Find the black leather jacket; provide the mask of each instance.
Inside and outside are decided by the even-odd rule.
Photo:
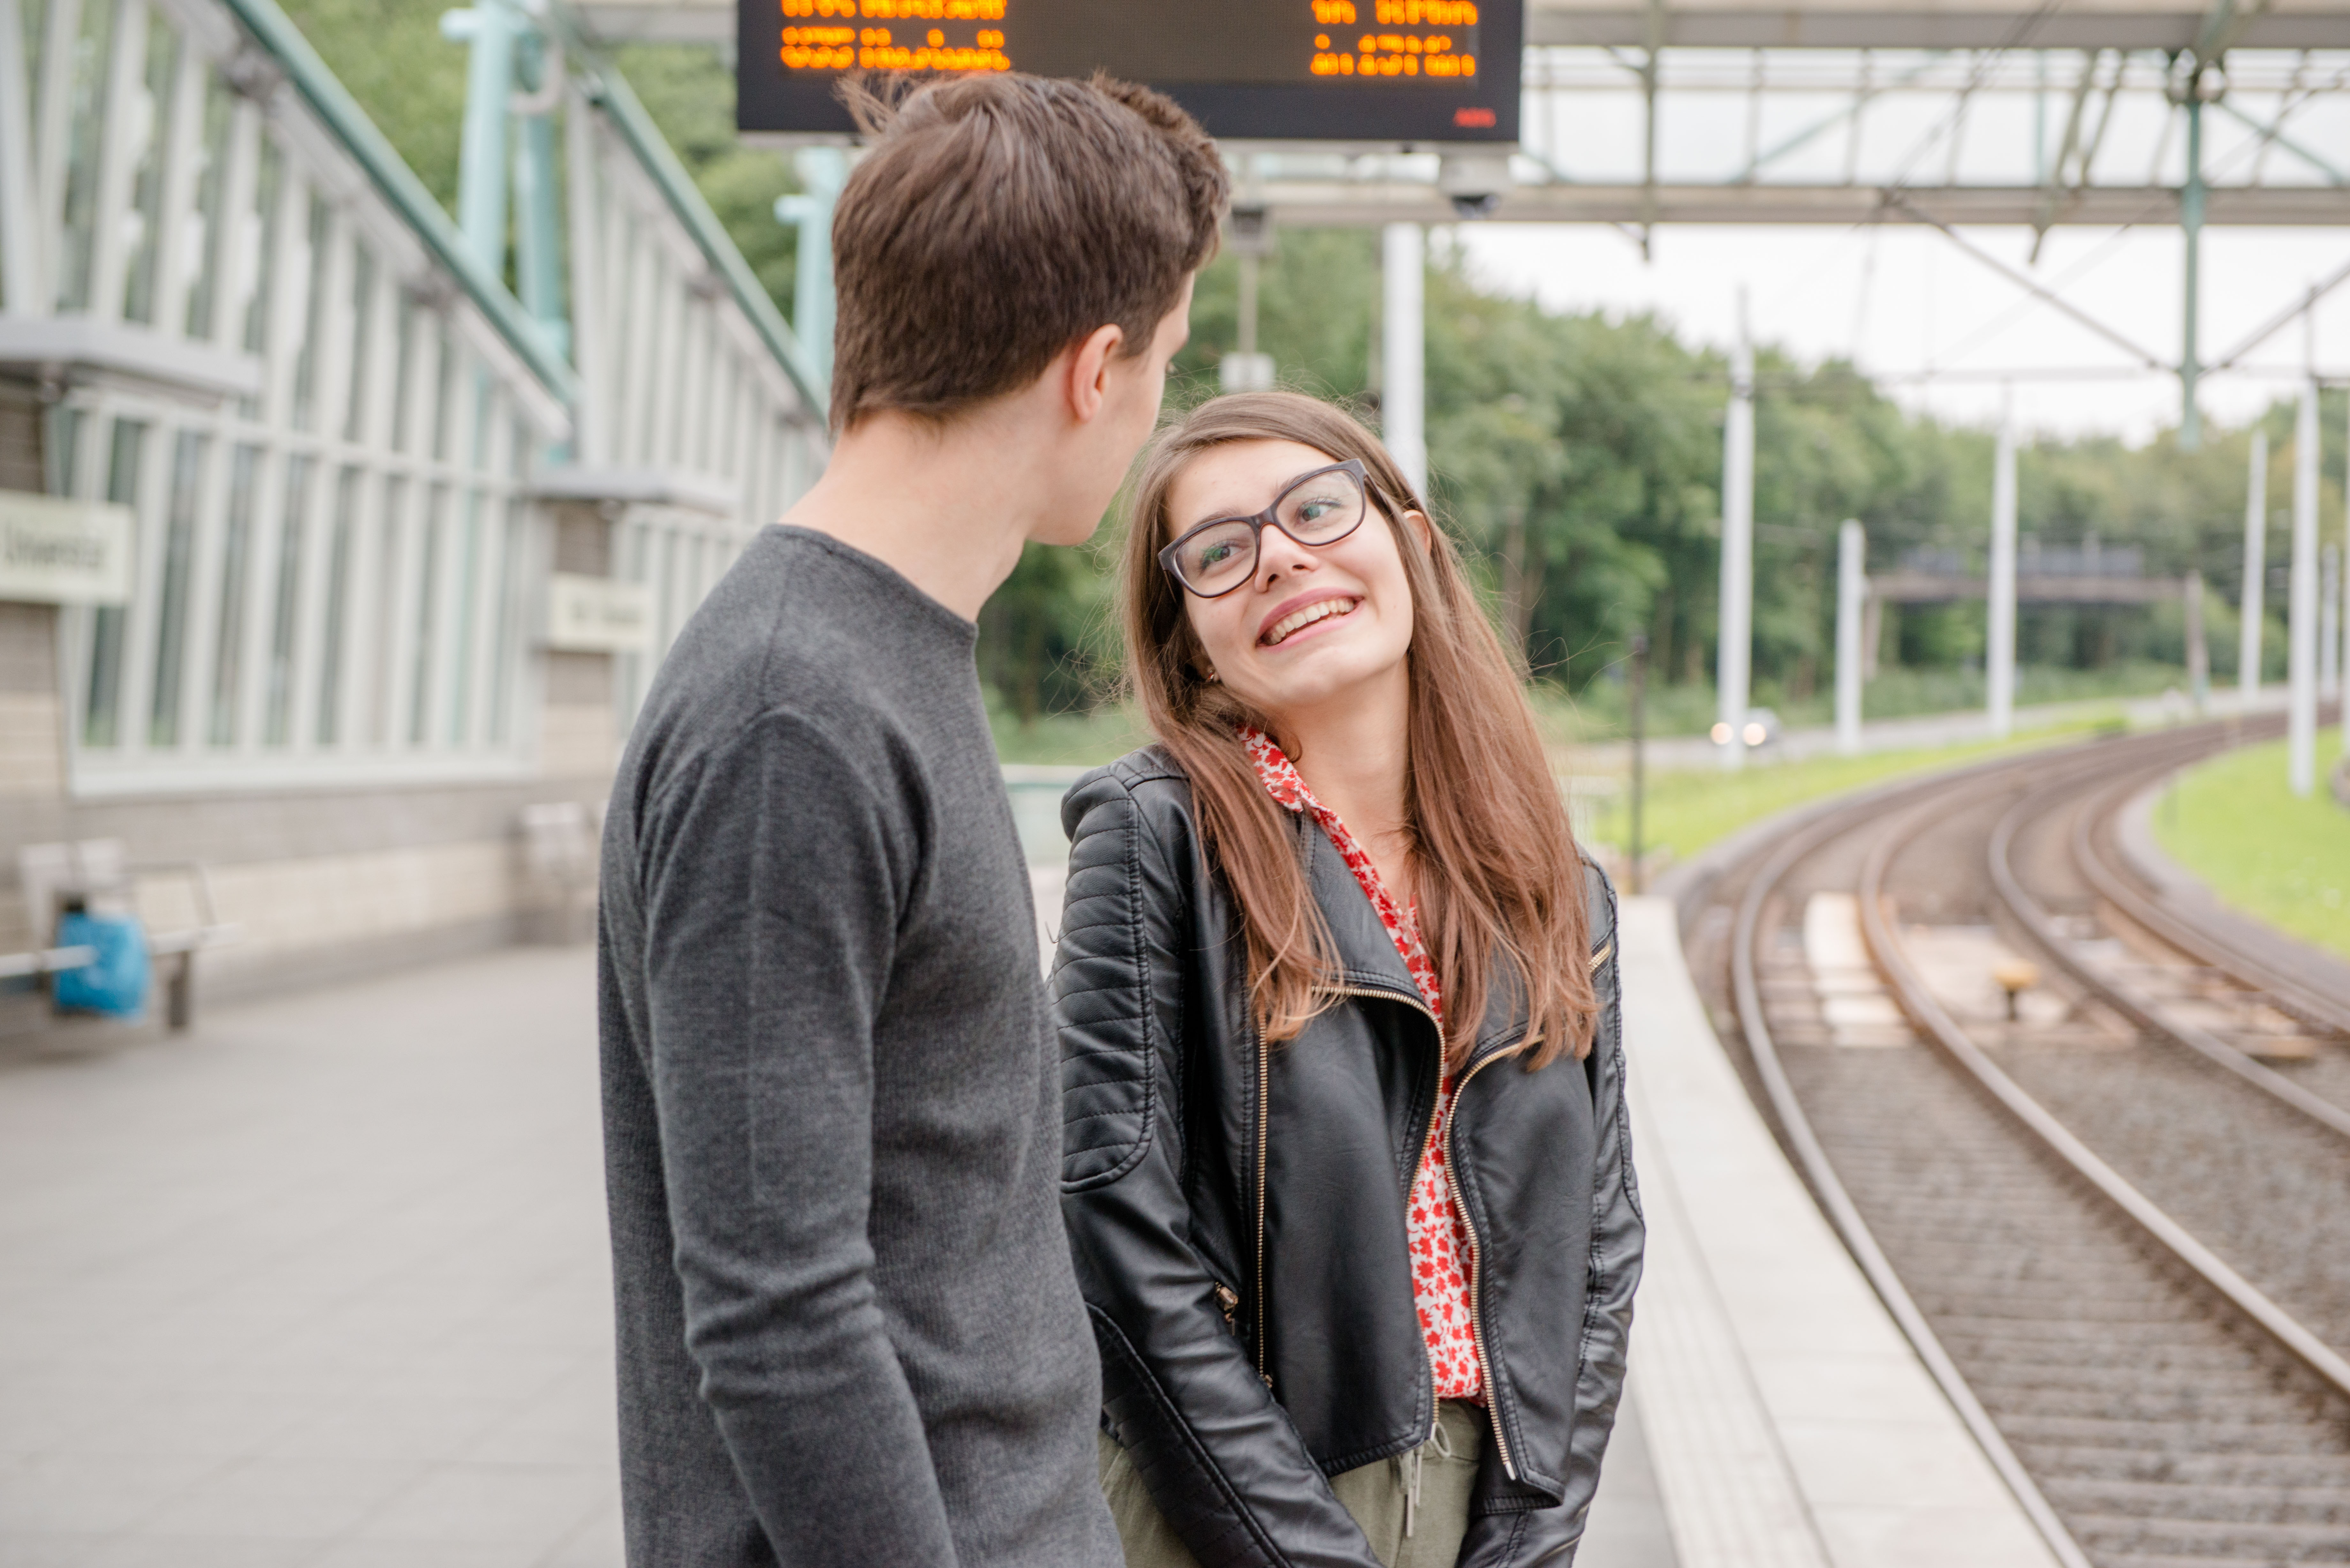
[[[1295,818],[1312,888],[1336,943],[1347,995],[1293,1040],[1263,1049],[1244,997],[1244,950],[1227,886],[1201,863],[1187,779],[1155,746],[1085,776],[1064,801],[1072,866],[1052,988],[1064,1062],[1064,1207],[1080,1282],[1102,1354],[1106,1428],[1128,1450],[1158,1505],[1205,1568],[1376,1568],[1376,1557],[1325,1478],[1419,1446],[1434,1425],[1432,1376],[1411,1289],[1405,1210],[1440,1078],[1439,1031],[1368,900],[1319,826]],[[1492,1417],[1461,1568],[1564,1567],[1582,1534],[1622,1385],[1644,1231],[1631,1169],[1610,886],[1594,867],[1586,880],[1601,1023],[1587,1061],[1563,1057],[1540,1073],[1495,1055],[1523,1033],[1523,993],[1500,982],[1460,1082],[1449,1150],[1454,1187],[1472,1231],[1472,1303]]]

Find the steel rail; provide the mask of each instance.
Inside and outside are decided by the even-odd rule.
[[[1885,880],[1893,857],[1925,828],[1939,802],[1931,800],[1912,807],[1879,834],[1863,862],[1857,898],[1864,940],[1905,1014],[2002,1108],[2080,1179],[2104,1197],[2206,1285],[2330,1388],[2350,1397],[2350,1363],[2269,1298],[2124,1179],[1990,1059],[1927,989],[1886,915]]]
[[[2245,988],[2267,992],[2282,1010],[2308,1024],[2350,1035],[2350,1004],[2317,991],[2274,968],[2259,955],[2198,924],[2132,886],[2096,846],[2094,829],[2099,825],[2099,815],[2085,812],[2076,826],[2069,846],[2078,870],[2093,889],[2131,920],[2189,959],[2229,974]],[[2282,733],[2282,723],[2261,726]]]
[[[2012,865],[2013,838],[2026,822],[2043,814],[2052,800],[2080,792],[2074,781],[2060,781],[2037,789],[2016,802],[1995,826],[1987,848],[1988,869],[2001,901],[2038,947],[2069,975],[2145,1033],[2166,1039],[2198,1054],[2267,1095],[2345,1137],[2350,1137],[2350,1113],[2262,1064],[2204,1028],[2170,1015],[2152,1000],[2142,1000],[2119,982],[2097,971],[2057,930],[2045,907],[2025,888]],[[2075,820],[2074,855],[2081,855],[2077,836],[2118,788],[2127,788],[2139,782],[2136,772],[2117,786],[2108,780],[2091,790],[2091,801]]]
[[[1750,880],[1738,905],[1731,949],[1733,992],[1741,1031],[1777,1119],[1825,1212],[1933,1379],[2063,1568],[2094,1567],[1993,1421],[1909,1293],[1843,1184],[1793,1088],[1764,1018],[1754,954],[1764,907],[1788,871],[1827,843],[1854,830],[1851,812],[1831,814],[1788,836]],[[1957,779],[1986,784],[2008,773],[2047,764],[2044,753],[2023,762],[2002,760],[1906,786],[1895,786],[1855,803],[1866,818],[1901,809],[1922,796],[1929,804]]]

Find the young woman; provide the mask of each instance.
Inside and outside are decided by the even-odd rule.
[[[1159,743],[1087,776],[1064,802],[1073,859],[1053,992],[1064,1057],[1065,1216],[1104,1363],[1102,1477],[1132,1568],[1503,1568],[1569,1563],[1584,1526],[1619,1394],[1643,1233],[1627,1145],[1610,888],[1579,854],[1522,694],[1451,545],[1376,439],[1341,410],[1295,394],[1217,398],[1161,434],[1139,479],[1121,584],[1129,668]]]

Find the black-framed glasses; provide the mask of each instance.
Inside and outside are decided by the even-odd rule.
[[[1302,546],[1315,547],[1335,544],[1357,530],[1368,512],[1365,462],[1356,458],[1307,472],[1291,480],[1266,509],[1253,515],[1213,518],[1191,528],[1158,553],[1159,563],[1190,592],[1206,599],[1224,596],[1253,579],[1258,565],[1263,528],[1274,525]]]

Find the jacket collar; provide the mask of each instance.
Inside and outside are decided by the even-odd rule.
[[[1347,985],[1394,994],[1400,1000],[1425,1005],[1421,994],[1372,903],[1322,828],[1305,813],[1294,815],[1305,845],[1310,888],[1333,938],[1343,979]],[[1523,992],[1515,970],[1504,955],[1496,954],[1489,978],[1487,1002],[1469,1064],[1519,1039],[1526,1026]]]

